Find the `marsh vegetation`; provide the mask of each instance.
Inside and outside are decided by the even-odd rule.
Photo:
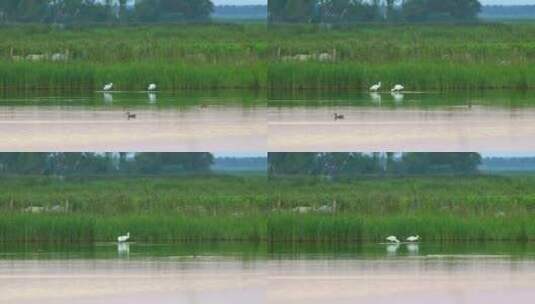
[[[535,239],[535,222],[532,215],[535,210],[534,176],[528,173],[508,175],[368,176],[330,180],[320,176],[290,176],[268,179],[265,175],[248,174],[241,176],[235,173],[231,176],[215,174],[176,176],[133,176],[127,177],[95,176],[58,178],[51,176],[2,176],[1,183],[4,190],[0,196],[0,239],[5,242],[78,242],[113,241],[119,231],[131,231],[133,241],[169,242],[200,241],[246,241],[275,243],[280,242],[381,242],[386,235],[396,234],[400,237],[417,234],[427,241],[454,242],[510,241],[525,242]]]

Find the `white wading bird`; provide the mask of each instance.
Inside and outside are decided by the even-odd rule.
[[[382,84],[382,83],[380,82],[376,84],[372,86],[371,86],[369,90],[373,92],[376,92],[381,88]]]
[[[110,83],[106,84],[103,88],[104,91],[108,91],[112,90],[113,86],[113,83]]]
[[[156,84],[152,83],[150,85],[149,83],[147,90],[150,91],[155,91],[157,88]]]
[[[404,90],[405,89],[403,85],[398,84],[394,86],[391,90],[391,92],[400,92]]]
[[[400,242],[397,238],[396,236],[389,236],[385,239],[389,242],[394,243],[400,243]]]
[[[420,240],[420,236],[418,235],[414,236],[409,236],[406,240],[409,242],[416,242]]]
[[[130,237],[130,233],[129,232],[125,235],[121,236],[120,235],[117,239],[118,242],[121,243],[126,242],[128,241]]]

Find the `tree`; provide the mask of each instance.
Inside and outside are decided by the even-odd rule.
[[[315,174],[317,162],[318,154],[316,153],[269,153],[268,158],[268,168],[270,176],[285,175],[306,175]]]
[[[268,0],[268,18],[270,22],[294,22],[296,23],[311,22],[315,5],[319,2],[316,0]]]
[[[379,20],[379,13],[378,2],[371,2],[359,0],[323,0],[318,2],[320,10],[320,22],[337,23],[357,22]]]
[[[200,173],[209,172],[214,160],[212,153],[139,153],[135,155],[135,161],[139,172],[147,174],[155,174],[164,172],[171,173]]]
[[[409,21],[421,21],[452,20],[461,20],[459,21],[473,20],[477,18],[477,14],[481,11],[481,3],[477,0],[408,0],[403,3],[402,9],[404,17]]]
[[[481,155],[477,153],[453,153],[450,152],[446,153],[404,153],[402,160],[403,164],[408,174],[428,174],[435,173],[472,174],[478,172],[478,167],[481,163]]]

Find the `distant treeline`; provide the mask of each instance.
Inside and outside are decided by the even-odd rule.
[[[214,160],[213,154],[207,153],[84,153],[0,153],[0,175],[74,175],[78,176],[87,175],[141,174],[169,174],[192,173],[202,173],[209,172]]]
[[[478,172],[478,167],[481,163],[481,155],[477,153],[403,153],[399,154],[393,153],[269,153],[269,173],[270,177],[290,175],[319,175],[333,177],[353,177],[373,175],[412,175],[435,174],[474,174]]]
[[[132,6],[128,0],[8,0],[1,0],[0,5],[0,23],[13,22],[44,23],[79,23],[112,22],[122,23],[133,22],[143,22],[207,20],[215,9],[212,0],[139,0]]]
[[[374,0],[370,1],[364,0],[268,0],[268,18],[271,23],[283,22],[306,23],[342,23],[365,22],[420,22],[443,21],[466,21],[475,20],[481,9],[481,3],[477,0]]]

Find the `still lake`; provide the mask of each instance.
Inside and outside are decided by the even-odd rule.
[[[182,94],[134,92],[115,92],[81,95],[59,96],[9,96],[0,98],[0,151],[100,151],[145,152],[188,151],[194,152],[217,151],[233,151],[243,149],[247,151],[266,151],[266,103],[263,98],[254,94],[241,94],[229,92],[213,94],[204,92],[188,93]],[[131,112],[136,118],[128,118],[127,112]]]
[[[310,92],[295,95],[281,94],[270,96],[268,139],[270,151],[283,152],[309,151],[314,152],[336,152],[357,151],[364,152],[387,151],[440,152],[452,151],[461,152],[514,152],[535,150],[535,94],[531,92],[491,92],[449,94],[428,92],[384,93],[360,93],[342,92],[317,94]],[[335,113],[345,116],[337,121],[334,117]]]
[[[245,91],[201,92],[200,91],[175,93],[118,92],[63,95],[59,96],[31,95],[7,95],[0,98],[0,151],[103,151],[148,152],[178,151],[187,152],[270,152],[405,151],[442,152],[446,151],[513,152],[535,151],[535,92],[513,92],[509,91],[449,94],[428,92],[407,92],[403,94],[344,92],[316,94],[312,92],[293,94],[286,92],[280,94]],[[343,119],[334,120],[334,113],[344,115]],[[128,119],[127,112],[135,114],[135,118]]]
[[[176,245],[131,243],[119,246],[114,243],[100,243],[88,245],[59,247],[40,245],[0,245],[0,303],[253,303],[481,303],[531,303],[535,295],[535,245],[510,243],[438,244],[424,242],[420,244],[402,244],[398,246],[383,244],[324,245],[308,244],[195,243]]]

